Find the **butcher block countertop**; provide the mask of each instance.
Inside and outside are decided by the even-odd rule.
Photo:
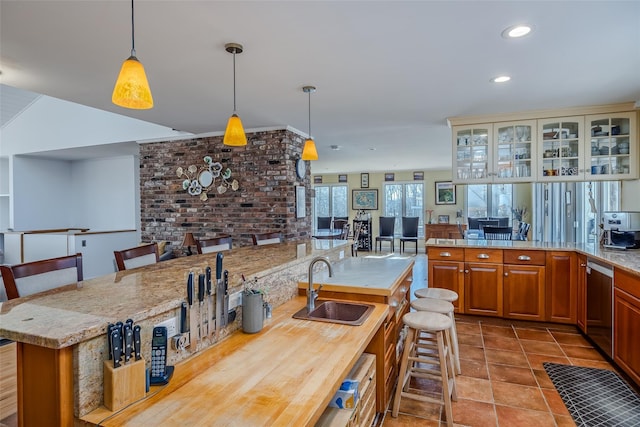
[[[543,242],[527,241],[481,240],[465,239],[441,239],[431,238],[426,243],[426,247],[449,247],[472,248],[518,249],[527,250],[546,250],[573,251],[584,254],[591,258],[607,263],[613,266],[635,274],[640,274],[640,250],[624,250],[604,248],[597,245],[589,244],[579,244],[569,243],[563,244]]]
[[[313,321],[293,319],[292,315],[306,304],[305,297],[297,297],[274,310],[273,318],[266,320],[263,330],[256,334],[248,334],[238,331],[223,342],[177,365],[172,380],[156,393],[110,417],[106,409],[101,408],[83,417],[84,421],[107,426],[312,426],[327,406],[329,401],[387,316],[388,305],[374,303],[375,309],[360,327]]]
[[[0,303],[0,336],[16,341],[54,349],[64,348],[106,334],[106,324],[129,318],[137,322],[178,308],[186,298],[186,279],[190,270],[200,274],[209,265],[215,270],[216,253],[182,257],[130,270],[109,274],[43,293]],[[349,248],[346,241],[317,240],[308,240],[269,245],[234,248],[230,251],[225,251],[223,267],[229,271],[229,293],[242,289],[241,278],[242,273],[249,279],[275,273],[292,265],[310,261],[315,256],[324,255]]]
[[[411,269],[414,263],[414,258],[392,255],[380,257],[351,257],[333,266],[333,277],[329,277],[327,269],[314,274],[314,288],[317,288],[321,283],[323,291],[348,292],[355,292],[362,294],[390,296],[397,282],[402,280],[407,272]],[[298,282],[299,290],[308,288],[308,282]]]

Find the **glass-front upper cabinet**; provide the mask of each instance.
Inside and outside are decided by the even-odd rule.
[[[586,116],[590,145],[589,150],[586,154],[586,177],[595,180],[604,180],[637,178],[638,174],[637,165],[638,153],[636,127],[637,116],[635,112]]]
[[[539,162],[538,181],[572,181],[584,179],[585,174],[584,163],[584,116],[570,117],[538,120],[538,128],[540,133],[538,147],[538,156]]]
[[[531,181],[535,176],[536,166],[535,151],[536,129],[536,120],[531,121],[507,122],[494,124],[494,143],[493,172],[494,182],[505,181],[513,182],[524,181],[522,182]]]
[[[492,165],[491,164],[492,148],[490,144],[492,133],[492,124],[483,125],[455,126],[452,128],[453,140],[453,157],[455,160],[455,169],[453,172],[453,182],[476,182],[480,183],[493,181],[490,173]]]

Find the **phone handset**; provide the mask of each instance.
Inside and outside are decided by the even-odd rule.
[[[174,367],[166,365],[168,353],[168,336],[167,328],[163,326],[159,327],[154,327],[152,339],[151,360],[151,366],[150,385],[162,385],[167,384],[173,373]]]

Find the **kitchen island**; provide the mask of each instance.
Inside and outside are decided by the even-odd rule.
[[[102,276],[40,294],[4,302],[0,306],[0,336],[18,342],[19,419],[23,425],[73,425],[74,421],[101,406],[103,395],[103,361],[108,359],[106,332],[107,325],[130,318],[142,328],[142,355],[149,360],[152,327],[164,320],[177,316],[182,303],[186,298],[186,278],[190,270],[200,274],[208,266],[215,268],[215,254],[204,254],[175,259],[152,265]],[[250,279],[257,278],[259,287],[267,292],[267,299],[276,308],[296,295],[298,280],[306,275],[309,262],[314,256],[327,256],[334,262],[350,254],[348,241],[308,241],[302,242],[289,242],[276,245],[237,248],[224,253],[224,268],[229,270],[230,293],[242,290],[241,278],[243,274]],[[216,343],[205,341],[182,352],[170,352],[168,364],[175,364]],[[239,326],[237,320],[221,330],[220,341],[236,330]]]

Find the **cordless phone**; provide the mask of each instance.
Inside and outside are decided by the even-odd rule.
[[[167,328],[163,326],[161,327],[154,327],[152,339],[151,362],[151,366],[150,385],[162,385],[167,384],[173,372],[173,366],[166,366],[166,364],[168,353],[168,345]]]

